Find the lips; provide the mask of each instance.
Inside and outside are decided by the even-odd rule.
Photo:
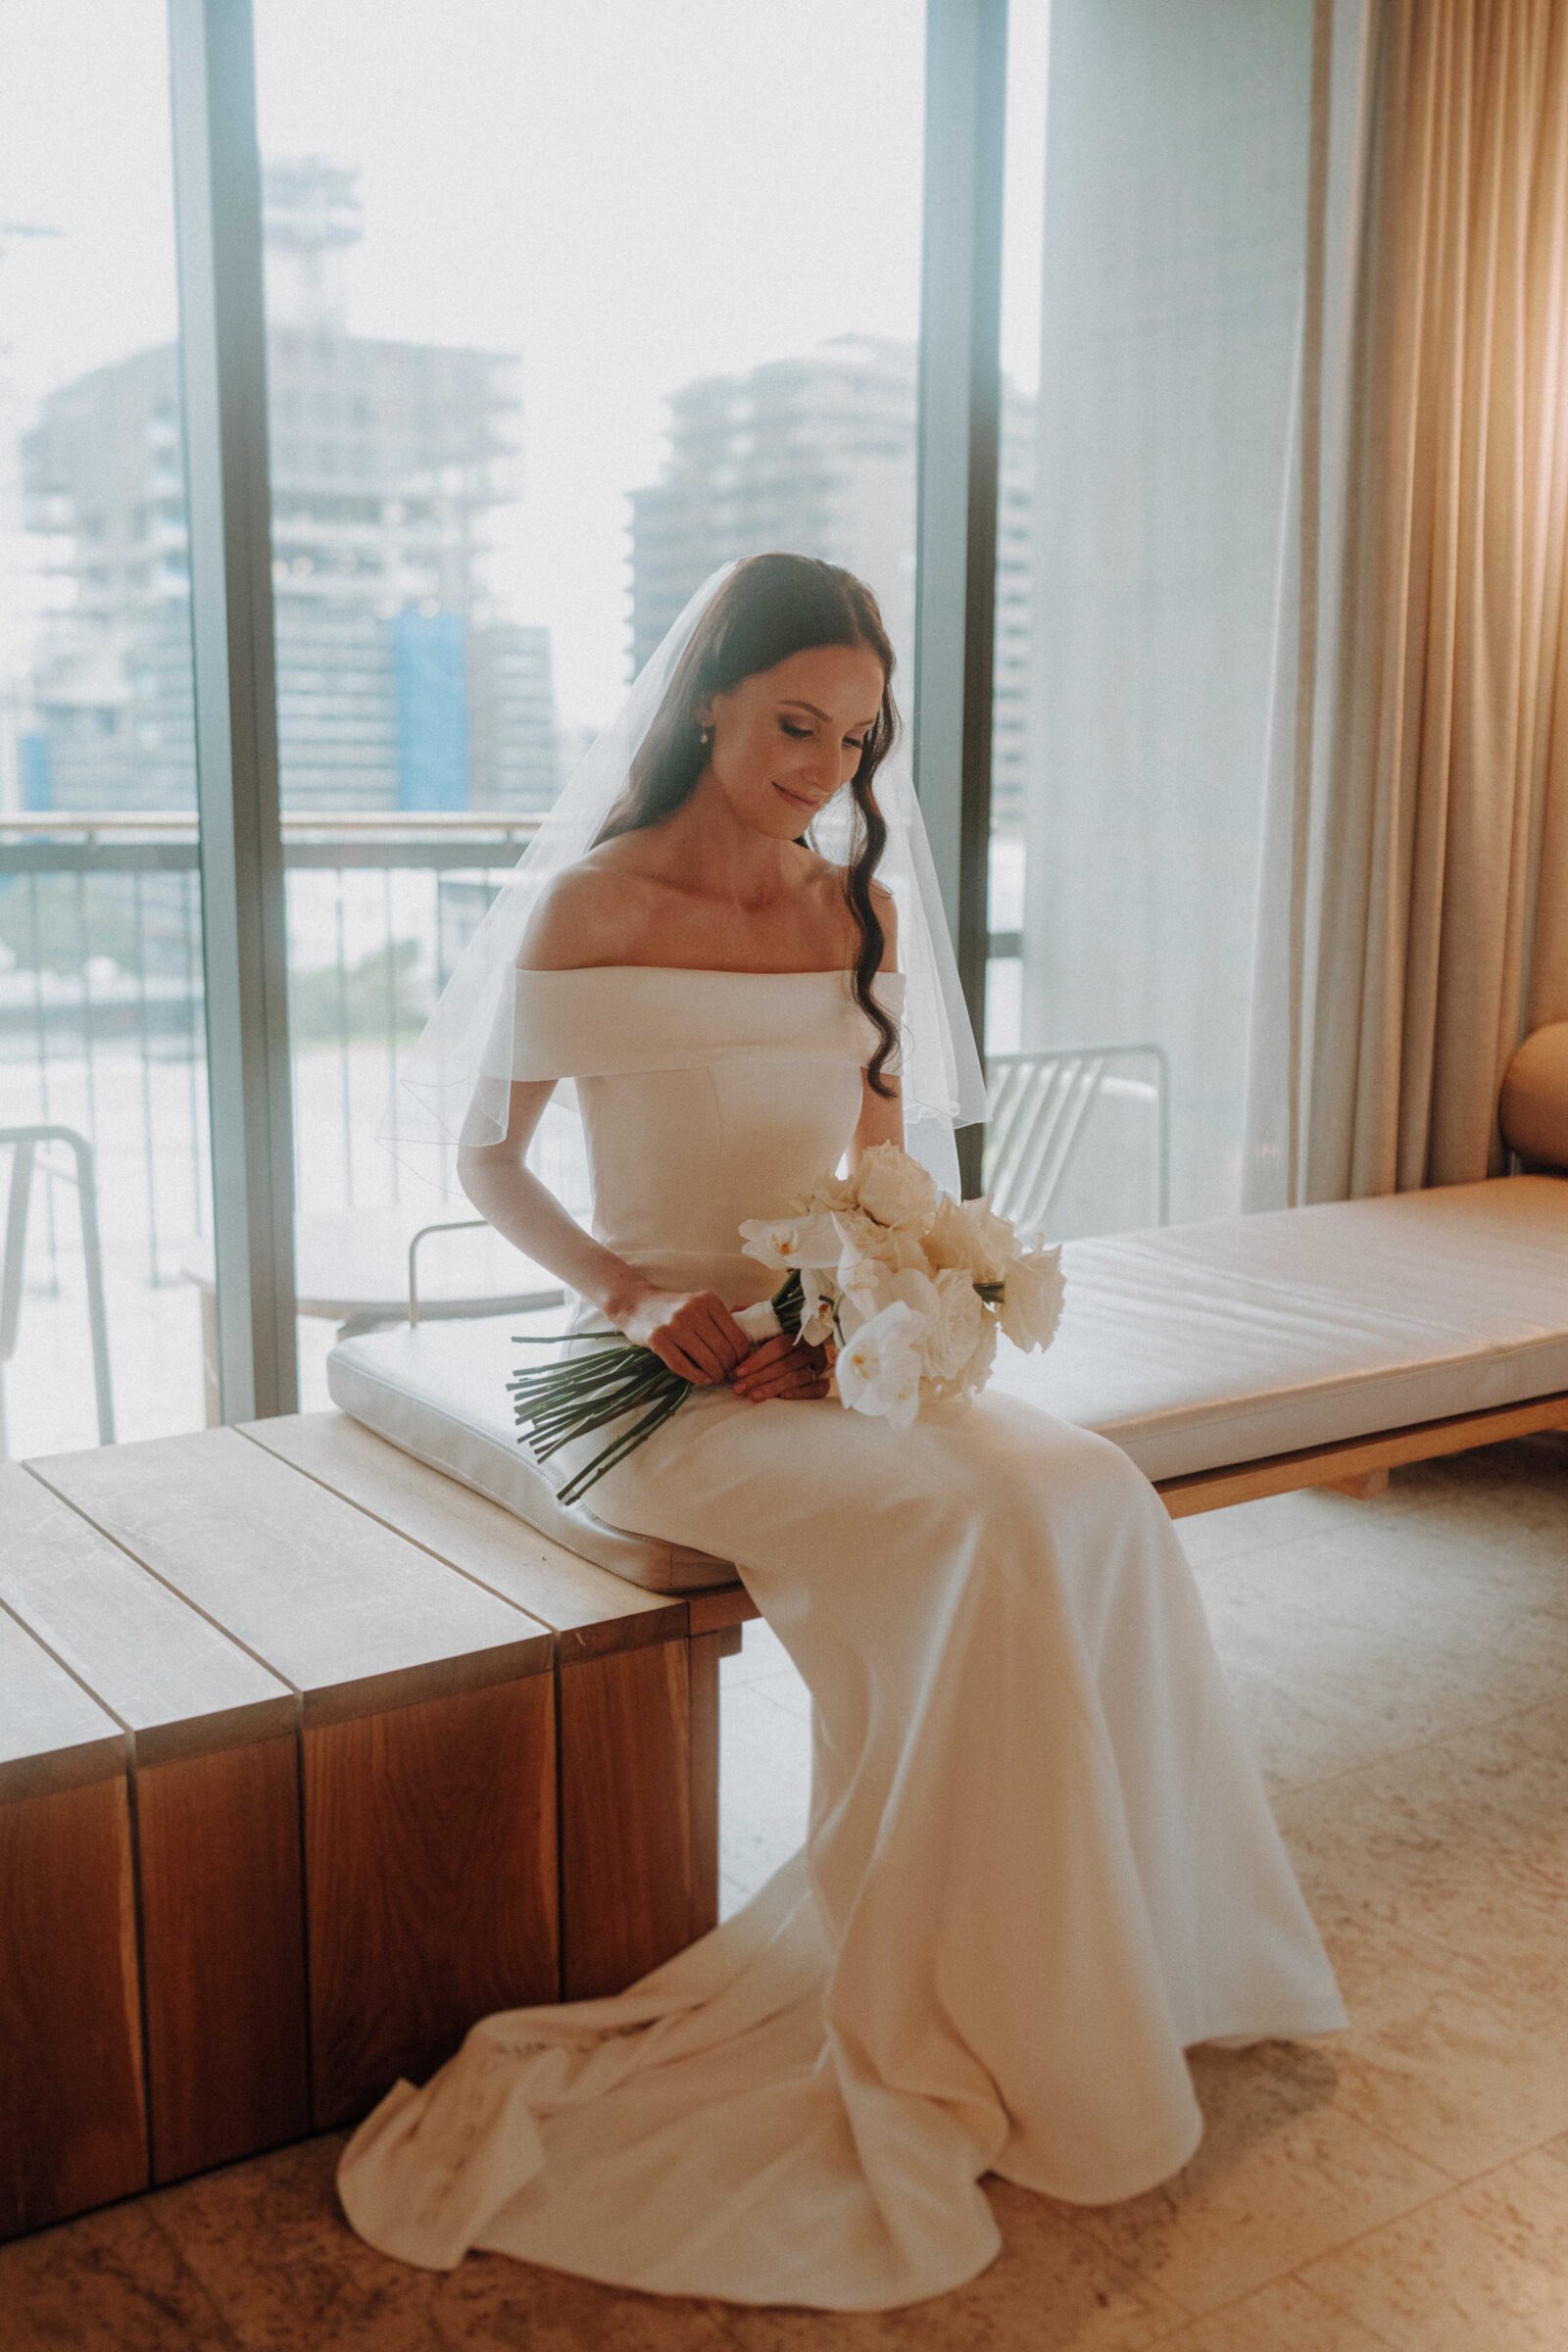
[[[773,788],[791,805],[804,811],[814,812],[817,804],[808,797],[792,793],[775,781]]]

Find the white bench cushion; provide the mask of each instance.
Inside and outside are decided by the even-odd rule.
[[[1568,1178],[1523,1175],[1376,1198],[1225,1218],[1066,1245],[1064,1315],[1054,1345],[1041,1356],[1003,1351],[993,1381],[1051,1411],[1112,1437],[1155,1481],[1568,1390]]]
[[[1321,1204],[1066,1244],[1064,1314],[1055,1342],[1042,1356],[1000,1349],[994,1385],[1115,1441],[1155,1481],[1568,1389],[1568,1177],[1523,1175],[1357,1201]],[[732,1563],[614,1530],[581,1505],[564,1508],[517,1434],[507,1382],[521,1358],[513,1332],[562,1328],[562,1310],[391,1327],[338,1343],[327,1357],[328,1391],[341,1409],[600,1564],[655,1590],[687,1591],[734,1578]]]

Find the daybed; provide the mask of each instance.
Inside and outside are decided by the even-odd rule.
[[[1538,1032],[1514,1057],[1502,1095],[1501,1119],[1521,1171],[1474,1183],[1180,1225],[1065,1244],[1066,1306],[1054,1344],[1040,1357],[1003,1348],[996,1384],[1120,1443],[1158,1487],[1174,1516],[1312,1484],[1381,1484],[1390,1466],[1544,1429],[1568,1429],[1568,1022]],[[517,1436],[507,1380],[520,1358],[513,1333],[562,1329],[562,1310],[443,1324],[403,1325],[342,1341],[327,1357],[333,1402],[401,1447],[497,1501],[581,1555],[641,1585],[688,1597],[694,1630],[732,1624],[756,1613],[737,1579],[737,1563],[616,1531],[582,1504],[564,1509]]]
[[[719,1661],[754,1609],[732,1563],[624,1536],[581,1508],[564,1513],[516,1439],[507,1388],[518,1316],[365,1334],[339,1344],[328,1364],[335,1409],[0,1465],[0,1666],[10,1704],[0,1715],[0,2018],[24,2023],[0,2095],[0,2237],[360,2115],[399,2078],[424,2076],[488,2009],[619,1990],[717,1920]],[[1501,1115],[1522,1171],[1483,1183],[1069,1244],[1065,1324],[1046,1356],[1005,1360],[998,1379],[1126,1446],[1178,1514],[1295,1486],[1378,1476],[1391,1463],[1568,1424],[1568,1023],[1530,1042],[1511,1069]]]

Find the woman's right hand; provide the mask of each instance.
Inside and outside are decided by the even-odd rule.
[[[651,1348],[668,1367],[696,1385],[710,1385],[726,1380],[731,1370],[755,1346],[716,1292],[710,1290],[687,1294],[652,1288],[625,1313],[611,1316],[627,1338]]]

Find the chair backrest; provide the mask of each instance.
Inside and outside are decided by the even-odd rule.
[[[1162,1048],[1146,1043],[1025,1051],[987,1056],[988,1115],[983,1181],[997,1210],[1024,1231],[1043,1229],[1048,1224],[1098,1100],[1111,1089],[1152,1100],[1156,1115],[1158,1224],[1168,1223],[1168,1064]],[[1115,1063],[1134,1056],[1153,1062],[1153,1078],[1129,1078],[1112,1074]]]

